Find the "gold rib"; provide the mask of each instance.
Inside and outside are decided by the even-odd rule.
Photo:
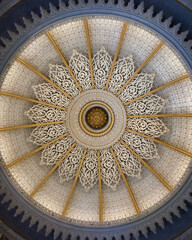
[[[65,95],[66,96],[72,100],[73,98],[63,90],[55,84],[48,78],[37,70],[24,60],[20,58],[15,59],[20,63],[22,64],[33,72],[37,75],[39,76],[50,84]]]
[[[142,69],[153,57],[163,45],[165,43],[161,42],[157,45],[157,46],[152,52],[144,61],[140,66],[127,81],[121,88],[117,93],[116,96],[118,96],[130,82]]]
[[[132,115],[126,117],[128,118],[145,118],[160,117],[192,117],[192,113],[188,114],[187,113],[185,114],[163,114],[149,115]]]
[[[58,124],[62,124],[67,122],[65,121],[57,121],[59,122],[55,122],[39,123],[35,124],[23,125],[15,126],[0,128],[0,132],[12,130],[27,128],[31,128],[41,126],[49,125]]]
[[[118,55],[122,44],[123,40],[127,27],[127,23],[124,23],[120,37],[117,48],[115,54],[112,64],[111,68],[107,81],[105,88],[106,91],[107,89],[109,84],[113,71]]]
[[[148,96],[149,95],[157,92],[171,85],[176,83],[189,77],[189,76],[190,75],[186,74],[169,82],[165,84],[164,84],[161,86],[149,92],[147,92],[147,93],[140,96],[124,104],[125,105],[129,105],[131,103],[143,98],[144,97]]]
[[[86,20],[84,20],[84,24],[86,35],[87,42],[88,52],[90,67],[91,76],[92,82],[92,86],[93,90],[95,88],[94,81],[93,68],[92,63],[91,48],[90,37],[89,32],[88,21]]]
[[[58,106],[44,102],[33,99],[18,95],[15,94],[2,91],[0,91],[0,95],[7,96],[7,97],[11,97],[27,101],[39,104],[44,105],[55,108],[63,110],[67,110],[66,108]]]
[[[121,175],[126,186],[128,192],[131,198],[133,204],[137,213],[141,212],[140,211],[140,209],[138,205],[134,195],[131,188],[128,183],[128,181],[127,181],[125,176],[122,170],[115,154],[111,146],[110,149],[110,150],[117,165]]]
[[[130,129],[126,128],[126,130],[135,134],[142,136],[151,140],[167,147],[177,151],[187,156],[192,157],[192,153],[191,153],[179,148],[167,143],[156,139],[141,133],[135,131]]]
[[[98,150],[98,168],[99,184],[99,221],[102,222],[103,220],[103,201],[102,192],[101,177],[101,172],[100,157],[100,150]]]
[[[136,153],[121,139],[120,140],[120,141],[133,155],[142,163],[149,169],[147,170],[150,170],[159,180],[167,189],[171,191],[172,189],[172,188],[159,174],[151,167]]]
[[[63,211],[62,215],[65,216],[71,200],[76,184],[80,173],[80,171],[82,167],[87,151],[87,149],[85,149],[84,152],[83,156],[78,169],[76,176],[74,181],[69,195]]]
[[[29,157],[43,149],[48,146],[59,140],[68,135],[70,134],[68,133],[66,133],[61,136],[55,139],[50,142],[45,144],[38,148],[28,153],[23,156],[12,162],[7,165],[8,168],[11,167],[16,164]]]
[[[31,193],[30,195],[31,197],[35,195],[39,190],[42,186],[52,174],[56,169],[62,162],[65,158],[71,151],[76,145],[76,142],[74,143],[73,144],[64,155],[51,170],[42,180],[35,188]]]
[[[47,32],[46,35],[54,47],[61,59],[67,69],[75,82],[80,91],[81,93],[82,91],[82,90],[76,78],[70,68],[67,62],[58,46],[53,38],[49,32]]]

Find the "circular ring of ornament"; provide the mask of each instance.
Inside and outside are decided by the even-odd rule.
[[[118,15],[118,10],[114,6],[114,16],[109,16],[107,7],[105,16],[83,17],[73,16],[73,19],[60,21],[57,13],[52,14],[55,18],[45,18],[46,28],[24,44],[10,61],[12,53],[2,60],[2,67],[10,59],[1,77],[1,142],[2,167],[6,173],[1,175],[9,189],[21,197],[19,190],[23,194],[26,205],[33,209],[34,214],[50,223],[53,215],[53,221],[62,220],[62,226],[71,222],[86,225],[94,225],[98,232],[97,225],[112,225],[114,233],[118,228],[117,223],[124,227],[131,227],[127,231],[134,232],[135,225],[142,223],[144,230],[146,218],[150,219],[151,213],[158,214],[159,209],[185,189],[189,181],[192,151],[190,128],[192,111],[190,90],[192,86],[189,77],[191,69],[188,63],[189,56],[182,50],[183,59],[169,42],[159,34],[142,25],[153,20],[144,20],[139,23],[141,16],[131,20],[129,13],[135,10],[129,10],[125,19]],[[76,232],[75,227],[71,226],[70,230]],[[107,236],[103,228],[102,236]],[[14,52],[18,46],[16,41]],[[27,31],[35,32],[32,28]],[[178,142],[182,138],[185,142]]]
[[[122,103],[112,94],[108,92],[101,90],[89,90],[79,95],[71,104],[68,111],[68,128],[70,132],[79,144],[90,149],[103,149],[109,147],[119,140],[125,130],[126,122],[126,115],[125,110]]]

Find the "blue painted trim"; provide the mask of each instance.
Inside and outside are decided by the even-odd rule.
[[[172,34],[168,32],[165,32],[165,30],[157,24],[145,18],[142,18],[131,13],[126,12],[121,10],[122,11],[111,9],[91,8],[87,8],[85,9],[81,9],[77,11],[67,12],[64,15],[60,13],[56,16],[54,16],[50,17],[47,21],[43,21],[37,25],[36,26],[34,25],[32,29],[24,34],[23,34],[21,38],[17,40],[11,48],[9,52],[4,58],[1,64],[0,69],[0,74],[4,68],[6,64],[19,48],[21,46],[31,37],[36,34],[57,22],[70,19],[77,17],[87,16],[104,15],[120,17],[126,20],[132,20],[150,28],[160,35],[161,36],[173,46],[176,51],[182,55],[186,63],[191,70],[192,70],[192,57],[189,52],[187,52],[184,46],[182,46],[178,40],[174,38]]]
[[[163,16],[166,19],[172,16],[174,17],[172,21],[174,26],[175,25],[180,22],[182,22],[181,28],[181,31],[190,30],[192,30],[192,23],[191,19],[192,17],[192,13],[185,8],[187,7],[185,7],[176,0],[144,0],[144,8],[148,9],[149,8],[153,5],[154,5],[154,12],[157,13],[163,10],[164,12]],[[22,19],[21,16],[25,16],[30,19],[31,19],[30,11],[34,11],[38,13],[39,13],[39,7],[41,6],[46,9],[49,9],[49,2],[51,1],[56,7],[58,4],[59,0],[24,0],[13,9],[12,9],[8,11],[9,12],[5,14],[1,20],[0,35],[3,36],[7,34],[4,32],[8,29],[12,31],[13,30],[14,31],[15,29],[13,25],[14,22],[21,23],[22,23]],[[140,4],[143,0],[134,0],[136,5]],[[72,2],[75,0],[61,0],[64,2]],[[188,36],[192,39],[192,32],[190,32]],[[125,4],[131,0],[124,0]],[[110,0],[108,1],[112,2],[115,0]],[[78,0],[83,2],[85,0]],[[4,1],[10,1],[8,0],[1,0]]]
[[[186,7],[190,10],[192,11],[192,1],[190,0],[177,0],[177,1]]]
[[[23,238],[11,229],[2,221],[0,219],[0,229],[4,229],[5,232],[10,234],[12,236],[17,240],[26,240]]]
[[[187,190],[187,189],[192,187],[192,173],[189,177],[182,188],[180,188],[173,198],[172,198],[168,201],[161,207],[152,213],[142,218],[128,223],[109,226],[96,227],[79,225],[71,223],[66,222],[62,222],[64,221],[46,214],[39,209],[32,205],[31,204],[30,200],[25,197],[25,196],[20,194],[14,187],[9,180],[1,168],[0,170],[0,175],[3,182],[12,195],[21,203],[25,206],[25,208],[39,216],[47,220],[47,221],[57,225],[63,227],[68,230],[75,230],[78,232],[88,232],[101,233],[101,232],[105,234],[110,233],[123,232],[129,227],[135,227],[139,229],[140,226],[149,221],[153,221],[153,217],[154,219],[159,215],[160,215],[171,207],[171,205],[172,205],[177,202],[180,197],[180,196],[184,195]]]
[[[4,0],[1,4],[0,2],[0,16],[1,18],[3,14],[4,14],[17,4],[17,3],[21,1],[22,0],[10,0],[9,2],[7,1],[5,2]]]

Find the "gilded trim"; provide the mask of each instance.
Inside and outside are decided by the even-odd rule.
[[[179,0],[175,0],[186,8],[191,12],[192,12],[192,8],[189,7]]]

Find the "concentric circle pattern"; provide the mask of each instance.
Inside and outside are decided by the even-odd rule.
[[[1,78],[0,149],[2,157],[2,164],[13,185],[35,205],[51,214],[68,221],[84,222],[88,225],[101,223],[111,224],[130,221],[143,216],[152,212],[170,199],[184,183],[191,170],[192,144],[191,126],[192,122],[192,84],[189,76],[190,72],[186,64],[173,47],[160,36],[139,24],[131,21],[126,22],[118,18],[96,16],[98,17],[79,18],[68,21],[63,21],[39,33],[22,46],[3,74]]]
[[[125,130],[126,122],[126,115],[125,110],[122,103],[112,94],[106,91],[100,90],[89,90],[84,93],[80,94],[71,104],[69,108],[68,115],[68,126],[69,130],[78,143],[86,147],[94,149],[102,149],[110,146],[119,140]],[[104,127],[100,129],[94,129],[90,127],[86,122],[85,118],[86,114],[92,107],[99,107],[104,109],[108,116],[108,121]]]

